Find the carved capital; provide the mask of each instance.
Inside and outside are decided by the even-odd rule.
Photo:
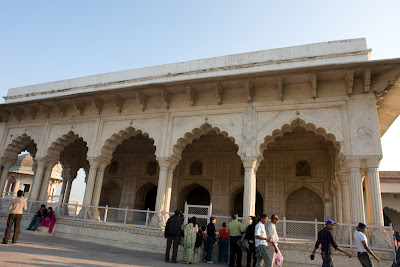
[[[161,97],[165,107],[168,109],[169,109],[170,101],[170,96],[168,91],[164,88],[162,88],[161,91]]]
[[[75,110],[78,111],[79,114],[82,115],[83,115],[84,109],[84,104],[78,101],[74,100],[72,103]]]
[[[376,158],[369,158],[365,159],[365,161],[368,169],[369,168],[379,168],[380,163],[382,158],[374,157]]]
[[[121,113],[123,108],[124,98],[123,98],[120,96],[116,94],[114,94],[113,99],[114,97],[114,102],[118,109],[118,112]]]
[[[39,104],[39,109],[42,114],[47,118],[50,118],[51,110],[51,108],[43,104]]]
[[[355,71],[353,70],[347,72],[345,80],[347,88],[347,94],[350,96],[351,95],[353,91],[354,79],[354,75]]]
[[[360,168],[361,166],[361,159],[359,158],[347,158],[346,156],[346,165],[350,168]]]
[[[14,117],[19,121],[22,119],[24,112],[24,111],[20,109],[15,107],[11,107],[10,109],[9,107],[9,110]]]
[[[365,69],[363,72],[363,81],[364,93],[368,93],[370,91],[371,77],[371,69]]]
[[[257,158],[253,157],[243,157],[241,158],[243,165],[243,166],[246,170],[246,168],[253,168],[256,172],[259,166],[260,162]]]
[[[62,116],[66,116],[67,107],[64,105],[60,103],[55,103],[55,107],[58,113]]]
[[[245,90],[245,93],[247,97],[247,102],[249,102],[253,101],[253,97],[254,87],[250,79],[246,81],[244,86]]]
[[[36,113],[37,115],[38,108],[37,108],[33,106],[25,106],[25,113],[31,117],[33,119],[37,118],[36,117]]]
[[[96,97],[92,97],[91,100],[92,105],[94,106],[99,114],[101,113],[103,105],[104,102],[100,99]]]

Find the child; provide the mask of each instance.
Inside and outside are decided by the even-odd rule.
[[[228,263],[228,238],[229,236],[226,229],[227,225],[226,222],[223,222],[222,225],[223,228],[219,231],[219,252],[218,259],[219,263],[222,263],[222,258],[224,261],[224,263]]]

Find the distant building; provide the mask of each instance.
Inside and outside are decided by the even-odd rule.
[[[384,215],[384,221],[386,225],[392,224],[395,231],[400,231],[400,171],[379,171],[380,179],[382,200],[382,204]]]
[[[15,195],[18,190],[21,190],[25,192],[25,195],[29,195],[30,189],[32,185],[34,178],[34,170],[36,167],[33,159],[30,154],[23,154],[18,156],[18,160],[10,167],[5,189],[4,191],[5,195]],[[58,186],[62,184],[61,171],[61,164],[56,164],[52,170],[51,177],[47,191],[47,195],[54,195]]]

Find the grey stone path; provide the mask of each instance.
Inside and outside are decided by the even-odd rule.
[[[182,264],[177,264],[165,263],[163,260],[163,255],[148,252],[144,252],[85,242],[78,241],[55,237],[36,236],[29,232],[23,230],[20,236],[17,244],[11,244],[11,240],[8,245],[0,244],[0,266],[89,266],[155,266],[159,267],[170,266],[187,266]],[[189,266],[229,266],[222,264],[217,264],[198,263]],[[0,228],[0,237],[3,238],[4,228]],[[305,265],[295,264],[298,266],[307,266]]]

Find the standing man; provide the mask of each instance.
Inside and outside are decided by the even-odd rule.
[[[276,245],[275,246],[277,249],[279,239],[276,228],[276,224],[278,223],[279,219],[279,217],[275,214],[274,213],[271,217],[271,222],[268,226],[267,231],[267,235],[271,240],[272,243]],[[275,252],[274,246],[268,246],[267,249],[268,253],[270,257],[271,262],[271,266],[274,266]]]
[[[347,255],[350,259],[352,256],[351,254],[346,252],[339,247],[336,243],[331,233],[331,230],[333,230],[337,224],[337,223],[330,219],[325,222],[326,223],[326,227],[325,227],[321,230],[318,232],[318,240],[317,240],[313,251],[311,255],[312,260],[314,257],[314,255],[320,244],[321,244],[322,256],[323,262],[322,267],[329,267],[333,266],[332,250],[332,246],[335,250],[337,250]]]
[[[14,233],[12,241],[13,244],[17,243],[19,232],[20,224],[22,217],[23,210],[27,209],[26,199],[22,198],[23,192],[22,190],[18,190],[17,194],[17,198],[13,199],[10,204],[9,209],[9,213],[5,235],[2,242],[4,244],[8,244],[13,223],[14,223]]]
[[[374,254],[368,246],[367,242],[367,238],[364,234],[367,228],[365,224],[361,223],[359,223],[354,233],[354,238],[357,244],[358,258],[360,262],[363,267],[373,267],[373,265],[369,256],[368,253],[372,255],[377,261],[379,264],[380,260],[375,254]]]
[[[215,226],[216,220],[215,216],[210,218],[210,222],[207,226],[207,233],[206,252],[206,256],[205,261],[208,263],[214,263],[212,260],[212,253],[214,245],[218,244],[217,243],[216,238],[216,230]]]
[[[227,230],[228,234],[229,232],[230,240],[230,260],[229,265],[230,267],[234,267],[236,261],[236,266],[241,267],[242,257],[242,251],[240,247],[238,246],[237,241],[241,239],[242,233],[243,233],[245,229],[242,223],[237,220],[237,215],[231,215],[232,221],[228,223]]]
[[[170,252],[172,241],[173,243],[173,254],[172,258],[171,263],[177,263],[177,259],[178,245],[179,245],[182,234],[182,230],[181,226],[183,221],[179,210],[176,210],[174,215],[168,219],[166,225],[164,234],[167,239],[167,245],[165,257],[165,261],[168,262],[170,261]]]
[[[267,249],[268,245],[267,241],[271,243],[274,249],[275,254],[276,253],[278,252],[277,248],[270,238],[267,238],[267,236],[265,228],[265,224],[269,218],[264,214],[263,213],[260,217],[260,222],[256,225],[255,230],[255,242],[257,253],[257,260],[256,267],[262,267],[265,261],[265,267],[271,267],[272,260],[269,255]]]

